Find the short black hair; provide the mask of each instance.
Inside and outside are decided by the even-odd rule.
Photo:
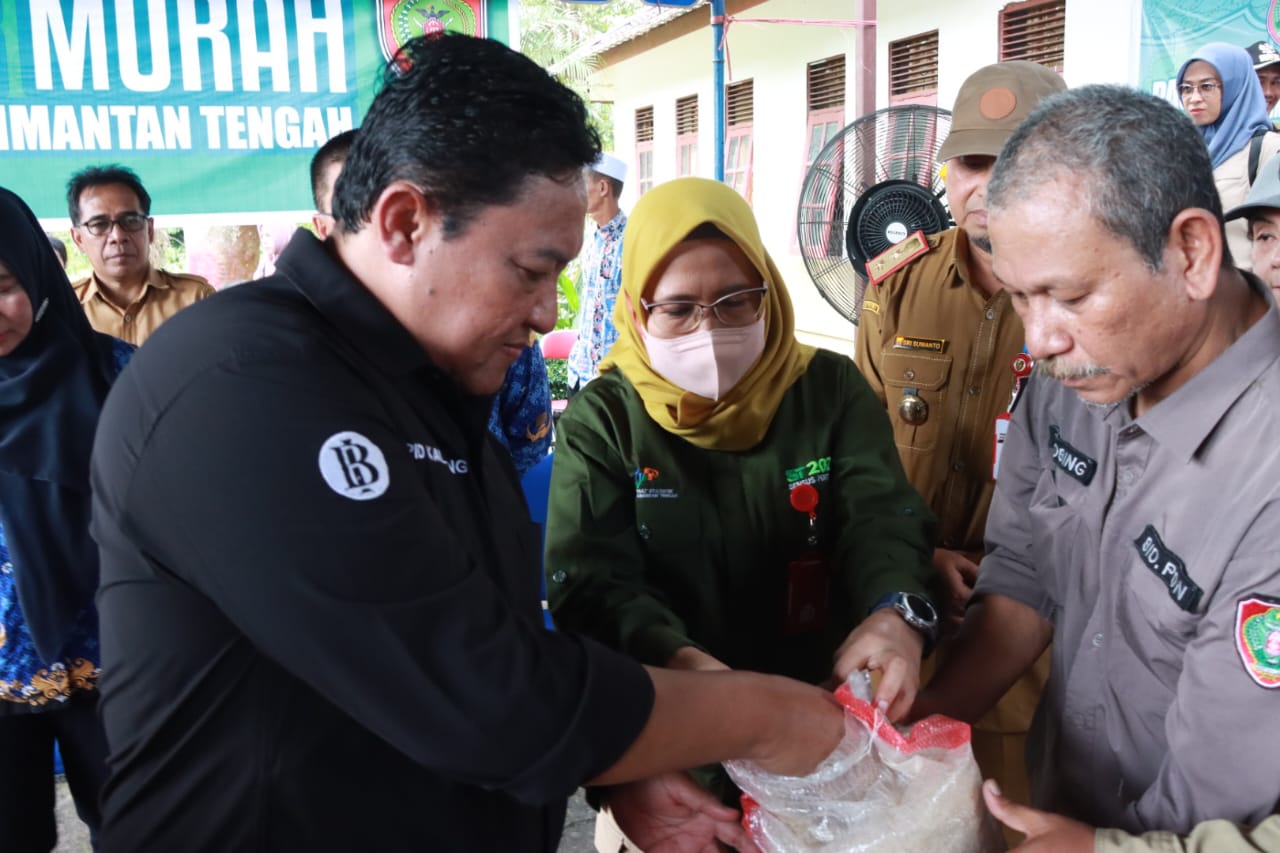
[[[732,238],[715,225],[709,222],[705,222],[697,226],[684,237],[685,241],[691,240],[704,239],[732,240]]]
[[[346,160],[356,137],[357,129],[350,129],[337,134],[324,143],[312,158],[310,166],[310,175],[313,200],[316,211],[329,214],[333,211],[320,211],[320,200],[327,190],[332,190],[326,184],[326,172],[331,164],[342,163]],[[330,207],[333,201],[330,197]]]
[[[151,199],[137,174],[129,168],[115,164],[103,166],[91,166],[73,174],[67,184],[67,200],[69,216],[73,225],[81,225],[79,200],[85,190],[94,187],[112,184],[122,184],[130,188],[138,199],[144,215],[150,216],[151,206]]]
[[[515,201],[529,176],[544,176],[567,184],[581,180],[582,169],[597,158],[601,145],[580,98],[527,57],[496,41],[446,33],[419,37],[408,42],[386,67],[380,91],[376,94],[333,192],[332,211],[342,231],[355,233],[367,221],[378,197],[392,181],[405,180],[419,188],[443,213],[446,235],[458,235],[479,209]]]
[[[1247,228],[1247,234],[1251,242],[1254,238],[1254,229],[1255,225],[1261,222],[1270,224],[1270,220],[1267,220],[1261,209],[1255,209],[1244,215]],[[1280,208],[1275,209],[1280,210]]]
[[[67,249],[65,243],[59,238],[51,234],[46,233],[51,247],[64,268],[66,266],[68,259]]]
[[[590,172],[593,180],[602,180],[608,183],[612,197],[616,200],[620,198],[624,188],[624,182],[617,179],[599,172],[592,169]]]

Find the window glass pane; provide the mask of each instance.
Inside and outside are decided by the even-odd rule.
[[[810,128],[810,134],[806,162],[811,165],[823,147],[824,141],[824,128],[820,125],[815,125]]]

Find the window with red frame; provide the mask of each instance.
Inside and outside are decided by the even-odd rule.
[[[812,190],[807,195],[803,190],[804,175],[830,141],[838,135],[845,123],[845,56],[839,55],[807,64],[807,108],[805,168],[801,176],[801,194],[797,235],[803,248],[815,254],[841,256],[843,235],[831,227],[835,211],[843,209],[843,189],[825,198]],[[836,174],[833,186],[842,187],[842,174]],[[843,164],[844,157],[839,154],[831,159],[833,163]]]
[[[734,188],[750,203],[751,198],[753,151],[753,111],[754,107],[753,80],[749,79],[726,85],[726,97],[725,182]]]
[[[1064,68],[1066,0],[1029,0],[1007,4],[999,13],[999,61],[1027,60],[1039,63],[1061,74]]]
[[[695,175],[697,167],[698,114],[698,99],[696,94],[676,99],[676,134],[677,156],[677,175],[681,177]]]
[[[938,30],[929,32],[894,41],[889,44],[889,106],[911,104],[937,106],[938,74]]]
[[[654,108],[649,106],[636,109],[635,115],[636,167],[636,184],[639,196],[653,188],[654,180],[653,155],[654,137]]]
[[[934,30],[892,42],[889,46],[889,100],[891,106],[936,106],[938,82],[938,32]],[[936,147],[938,127],[929,115],[913,111],[904,116],[902,110],[890,113],[888,145],[877,151],[877,167],[882,173],[881,179],[896,179],[919,183],[922,177],[930,176],[935,167],[931,156]]]

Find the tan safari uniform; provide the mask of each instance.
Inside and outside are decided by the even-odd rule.
[[[1138,837],[1113,829],[1099,829],[1095,834],[1094,853],[1280,853],[1280,815],[1267,818],[1255,828],[1245,828],[1225,820],[1213,820],[1198,824],[1192,832],[1184,838],[1170,832],[1150,832]]]
[[[884,278],[873,275],[861,307],[854,360],[886,407],[906,475],[939,519],[936,546],[961,551],[977,562],[983,552],[983,534],[995,484],[992,474],[995,418],[1008,409],[1014,384],[1013,359],[1023,351],[1024,331],[1005,291],[987,298],[968,282],[969,240],[960,228],[922,238],[913,235],[870,263]],[[1025,803],[1029,794],[1024,758],[1026,735],[1048,671],[1047,653],[973,729],[973,748],[984,777],[996,777],[1007,795]],[[908,424],[900,407],[907,396],[922,398],[927,408],[923,422]]]
[[[169,272],[152,267],[138,299],[123,310],[105,297],[95,274],[80,280],[72,285],[91,325],[96,331],[116,337],[136,346],[142,344],[160,324],[183,308],[212,295],[215,291],[204,278],[194,275]]]

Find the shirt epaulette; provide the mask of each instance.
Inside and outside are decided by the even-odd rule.
[[[918,231],[866,263],[869,280],[872,285],[877,285],[894,272],[916,258],[928,252],[932,247],[923,231]]]
[[[161,270],[162,276],[168,278],[170,284],[187,285],[193,285],[198,289],[202,290],[206,288],[212,291],[213,289],[206,278],[195,274],[165,270]]]

